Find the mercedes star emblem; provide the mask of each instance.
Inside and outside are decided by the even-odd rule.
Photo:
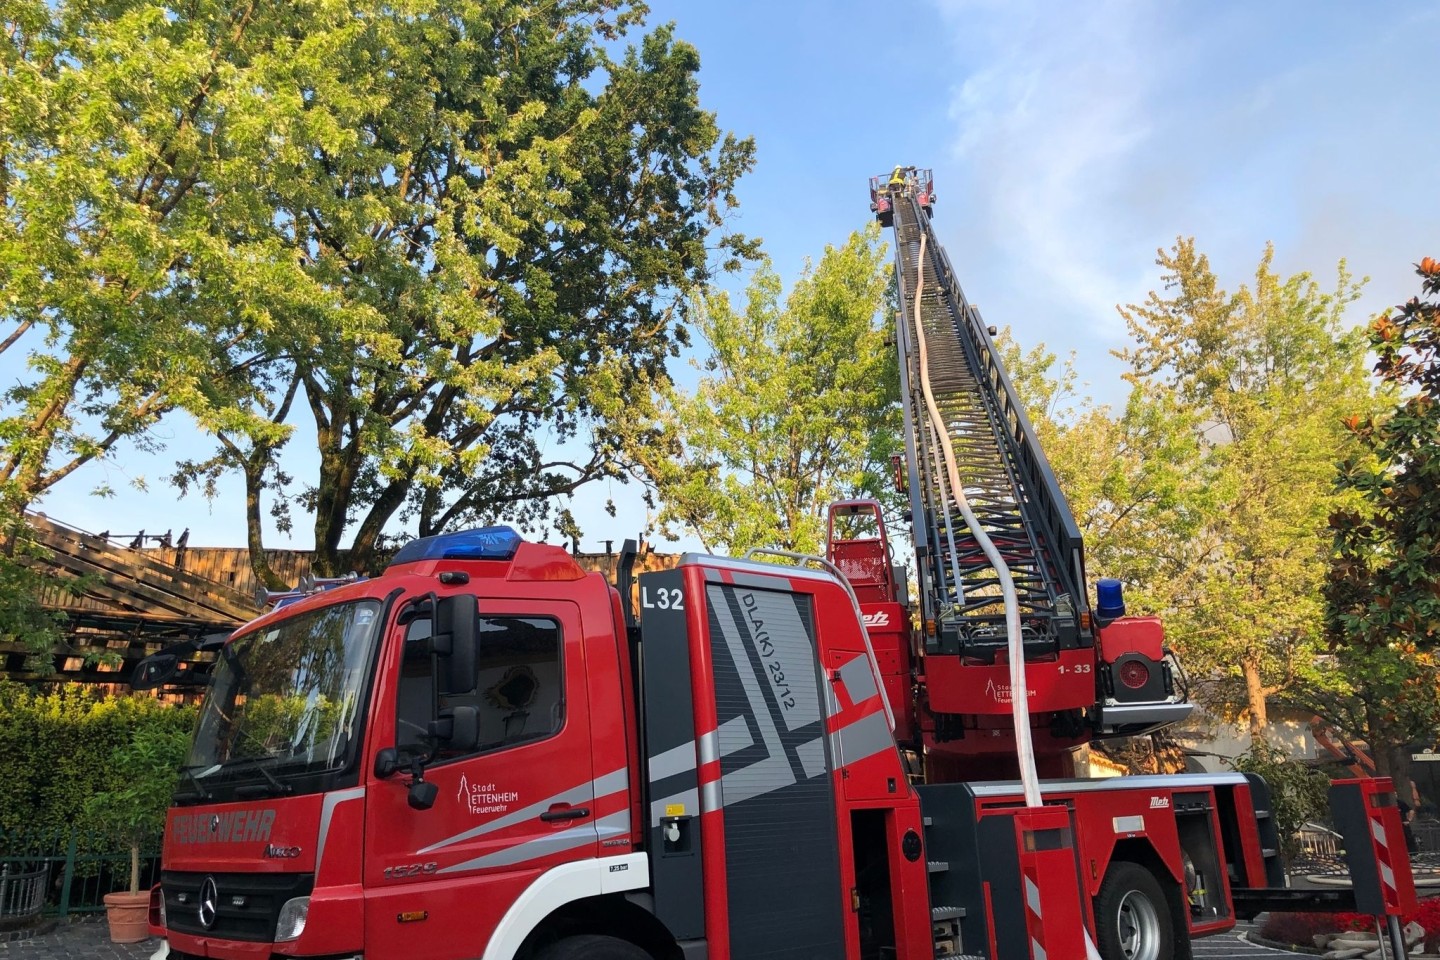
[[[202,884],[199,895],[198,917],[202,927],[208,930],[213,926],[217,918],[218,892],[216,884],[213,877],[207,877]]]

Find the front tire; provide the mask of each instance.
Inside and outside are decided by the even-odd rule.
[[[1103,960],[1169,960],[1173,955],[1174,930],[1169,905],[1159,882],[1150,871],[1135,863],[1118,861],[1111,864],[1095,900],[1097,947]]]
[[[629,942],[613,937],[598,935],[579,935],[564,938],[548,946],[539,953],[536,960],[652,960],[649,953]]]

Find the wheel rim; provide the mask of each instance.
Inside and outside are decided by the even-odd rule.
[[[1132,890],[1126,893],[1119,903],[1116,924],[1120,946],[1125,960],[1158,960],[1160,941],[1160,925],[1157,910],[1149,898],[1139,891]]]

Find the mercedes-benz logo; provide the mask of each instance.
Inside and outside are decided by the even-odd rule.
[[[199,894],[198,917],[200,924],[208,931],[217,920],[218,892],[213,876],[207,876],[201,886]]]

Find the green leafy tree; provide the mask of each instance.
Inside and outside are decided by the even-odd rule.
[[[761,545],[815,554],[823,549],[825,509],[829,502],[851,496],[877,494],[886,482],[888,455],[898,441],[898,380],[883,321],[890,271],[878,227],[873,225],[838,247],[827,247],[817,265],[807,269],[782,303],[782,282],[767,263],[751,279],[743,311],[735,309],[726,293],[710,292],[699,300],[695,320],[711,351],[694,394],[672,391],[670,399],[683,452],[676,460],[650,464],[664,506],[660,520],[692,531],[709,548],[738,552]]]
[[[0,643],[17,645],[24,653],[23,670],[29,674],[42,677],[55,673],[55,656],[61,653],[83,656],[87,663],[119,663],[121,658],[114,652],[80,651],[67,642],[64,616],[54,605],[80,596],[93,585],[94,575],[60,574],[53,564],[53,553],[36,540],[22,513],[16,512],[0,520]]]
[[[1324,772],[1295,759],[1283,748],[1262,736],[1253,738],[1250,747],[1229,763],[1238,771],[1257,774],[1263,778],[1271,791],[1271,809],[1275,819],[1283,851],[1287,858],[1294,858],[1300,851],[1300,831],[1307,822],[1326,820],[1329,810],[1328,794],[1330,779]]]
[[[1198,676],[1220,681],[1208,690],[1212,704],[1240,706],[1257,736],[1267,725],[1267,699],[1278,691],[1334,684],[1335,678],[1315,666],[1322,644],[1322,589],[1328,551],[1327,518],[1346,498],[1333,486],[1335,454],[1349,442],[1340,417],[1371,403],[1360,336],[1343,325],[1344,308],[1360,290],[1341,263],[1335,292],[1323,293],[1307,273],[1284,279],[1272,271],[1273,249],[1267,247],[1251,285],[1227,294],[1192,240],[1183,239],[1156,260],[1165,271],[1166,294],[1152,293],[1146,303],[1121,309],[1137,345],[1118,354],[1132,365],[1131,380],[1155,396],[1170,391],[1180,413],[1199,425],[1205,445],[1202,488],[1186,493],[1188,539],[1182,542],[1152,600],[1167,617],[1168,630]]]
[[[1440,263],[1427,257],[1417,266],[1423,293],[1372,322],[1368,329],[1370,347],[1376,356],[1375,372],[1397,395],[1392,407],[1382,413],[1360,412],[1345,421],[1356,442],[1350,455],[1341,460],[1337,485],[1347,504],[1333,515],[1334,551],[1325,594],[1328,632],[1338,664],[1352,682],[1355,699],[1335,717],[1343,728],[1370,743],[1380,772],[1403,783],[1408,774],[1408,744],[1417,739],[1431,740],[1440,718],[1440,669],[1436,657],[1440,644]]]
[[[54,667],[50,652],[62,639],[61,624],[56,614],[43,608],[42,599],[45,589],[52,585],[37,562],[42,559],[40,548],[26,536],[26,530],[18,515],[13,515],[0,535],[8,550],[0,553],[0,642],[17,645],[26,651],[25,670],[41,674],[53,673]]]
[[[290,7],[269,15],[256,4],[201,4],[175,9],[137,0],[100,6],[18,0],[6,6],[0,54],[0,358],[26,371],[17,385],[0,394],[0,502],[16,514],[87,462],[108,456],[126,441],[148,450],[157,445],[149,429],[168,412],[184,408],[207,427],[258,428],[235,407],[235,398],[252,393],[253,334],[293,290],[294,254],[273,244],[274,210],[256,199],[256,184],[275,159],[274,138],[283,106],[264,97],[255,57],[306,20]]]
[[[286,326],[272,350],[275,389],[254,412],[272,419],[276,431],[257,440],[222,432],[219,456],[182,472],[182,481],[236,467],[248,480],[252,547],[256,542],[262,490],[284,491],[275,438],[297,407],[307,411],[319,440],[319,473],[293,499],[275,499],[283,523],[292,501],[313,515],[317,569],[336,572],[348,543],[348,566],[369,569],[399,522],[427,535],[454,525],[508,518],[531,530],[548,524],[573,537],[579,528],[557,501],[597,478],[626,478],[643,451],[664,439],[653,401],[670,357],[685,344],[685,299],[720,266],[754,254],[750,242],[722,230],[736,180],[752,163],[752,143],[723,134],[698,102],[698,53],[663,26],[612,57],[613,42],[644,14],[644,6],[612,0],[493,0],[448,4],[424,15],[381,8],[359,28],[348,10],[336,9],[328,44],[301,43],[272,86],[304,108],[285,130],[307,147],[286,152],[271,188],[281,244],[293,253],[324,321]]]
[[[17,512],[78,468],[128,443],[151,450],[157,419],[182,410],[219,442],[214,457],[180,465],[174,480],[207,489],[227,470],[243,475],[253,564],[269,583],[260,530],[266,504],[287,525],[294,502],[313,514],[318,570],[335,570],[348,539],[353,565],[369,567],[395,523],[412,522],[422,533],[504,512],[536,524],[550,519],[549,499],[602,476],[622,476],[635,451],[659,439],[651,397],[683,340],[683,304],[716,265],[753,255],[752,244],[723,230],[735,180],[752,164],[753,144],[722,133],[698,100],[698,53],[662,26],[625,48],[619,42],[647,10],[625,0],[423,0],[405,5],[292,0],[270,4],[123,0],[105,5],[19,0],[7,6],[0,60],[0,351],[23,353],[29,373],[0,406],[0,496]],[[319,437],[319,472],[294,491],[283,467],[285,449],[303,411]]]
[[[184,755],[196,714],[194,707],[163,704],[149,696],[103,697],[92,684],[26,685],[0,680],[0,756],[5,757],[6,776],[0,779],[0,826],[10,855],[52,853],[71,836],[80,854],[100,854],[114,852],[114,838],[107,831],[126,832],[130,827],[107,819],[103,825],[86,815],[86,805],[95,794],[129,789],[157,791],[153,803],[163,811],[180,757]],[[139,741],[162,758],[157,765],[157,780],[149,780],[144,766],[117,764]],[[100,864],[83,856],[76,863],[77,877],[94,876]],[[158,850],[159,823],[152,819],[142,847]],[[138,775],[146,780],[132,785],[130,779]],[[108,819],[108,810],[98,814]]]
[[[1073,354],[1057,367],[1057,359],[1042,343],[1024,352],[1006,327],[996,338],[1001,357],[1084,538],[1088,568],[1092,576],[1116,576],[1127,583],[1129,604],[1138,611],[1152,612],[1164,606],[1170,579],[1182,564],[1204,511],[1206,474],[1197,422],[1165,388],[1135,383],[1125,406],[1118,414],[1078,392]]]
[[[138,729],[130,741],[113,755],[111,770],[116,782],[112,788],[95,794],[86,801],[84,808],[86,820],[99,829],[110,831],[128,843],[130,852],[129,893],[139,894],[140,852],[143,844],[154,837],[163,827],[187,748],[186,742],[162,729],[150,727]]]

